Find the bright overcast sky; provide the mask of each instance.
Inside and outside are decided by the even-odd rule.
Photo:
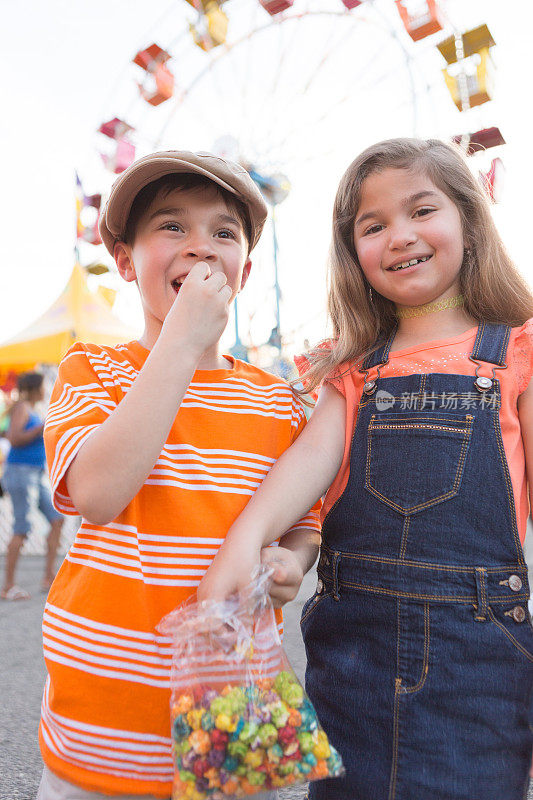
[[[227,0],[231,39],[244,37],[245,43],[218,61],[193,46],[186,27],[191,7],[181,0],[4,0],[0,34],[2,175],[0,259],[0,341],[9,338],[43,312],[63,289],[72,268],[74,254],[74,173],[78,169],[88,193],[108,190],[112,178],[99,166],[97,127],[115,114],[135,122],[139,155],[153,148],[154,136],[165,127],[160,146],[209,150],[217,137],[227,133],[239,138],[249,157],[288,174],[294,189],[278,210],[279,265],[283,292],[282,327],[298,350],[304,335],[317,339],[324,333],[325,263],[334,190],[345,167],[370,141],[397,135],[447,136],[492,125],[499,125],[508,145],[479,159],[485,169],[493,155],[500,155],[506,167],[504,198],[494,212],[504,241],[523,272],[532,282],[530,188],[533,183],[529,110],[533,72],[531,61],[533,13],[529,0],[440,0],[454,24],[464,30],[486,21],[495,40],[496,88],[494,101],[470,112],[468,120],[456,111],[441,76],[442,60],[434,45],[438,38],[414,44],[404,33],[392,0],[375,0],[375,9],[358,9],[341,18],[342,0],[295,0],[294,12],[309,12],[296,21],[250,35],[270,20],[256,0]],[[171,65],[180,91],[187,90],[187,101],[172,110],[169,102],[156,110],[136,98],[134,54],[154,41],[172,51]],[[274,322],[270,241],[273,233],[266,229],[267,242],[255,259],[255,271],[242,302],[241,333],[263,341]],[[136,298],[131,287],[121,295],[115,309],[130,323],[140,320]],[[103,248],[83,247],[81,261],[110,260]],[[205,76],[193,85],[194,75],[208,66]],[[406,52],[412,59],[412,72],[406,68]]]

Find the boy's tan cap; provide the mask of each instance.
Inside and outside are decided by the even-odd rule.
[[[205,176],[239,198],[247,207],[250,219],[251,240],[249,246],[250,252],[259,240],[268,212],[266,204],[258,188],[246,170],[240,165],[209,153],[170,150],[152,153],[136,161],[120,175],[113,185],[108,199],[99,221],[99,229],[102,240],[109,252],[113,255],[116,242],[123,240],[126,226],[133,202],[140,190],[150,183],[168,174],[177,173],[195,173]]]

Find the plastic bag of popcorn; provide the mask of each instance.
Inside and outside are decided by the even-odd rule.
[[[162,619],[158,629],[172,638],[171,703],[172,740],[175,769],[173,800],[223,800],[268,792],[287,786],[344,774],[341,758],[330,744],[318,721],[316,713],[291,667],[283,650],[268,590],[272,569],[260,566],[246,591],[223,602],[186,602]]]

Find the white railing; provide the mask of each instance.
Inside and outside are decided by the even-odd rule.
[[[49,525],[46,518],[35,508],[31,513],[31,531],[23,548],[22,554],[44,554],[46,550],[46,536],[49,529]],[[13,531],[13,518],[12,505],[8,495],[4,493],[4,497],[0,498],[0,554],[4,554]],[[62,554],[66,553],[73,541],[80,522],[80,517],[65,517],[59,550]]]

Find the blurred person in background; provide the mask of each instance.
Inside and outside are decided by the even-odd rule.
[[[9,426],[9,414],[12,404],[2,389],[0,389],[0,437],[3,437]]]
[[[6,437],[7,429],[9,426],[9,415],[11,404],[8,400],[4,391],[0,388],[0,499],[4,496],[3,486],[2,485],[1,480],[4,469],[4,464],[8,454],[10,447],[9,441]]]
[[[43,432],[44,423],[35,407],[44,400],[44,376],[37,372],[27,372],[19,376],[17,383],[19,397],[10,410],[7,437],[11,445],[6,461],[2,482],[12,501],[14,520],[14,531],[7,550],[4,583],[0,597],[7,600],[29,599],[29,593],[15,584],[15,571],[20,552],[31,529],[31,510],[35,503],[50,524],[42,589],[47,592],[55,575],[55,561],[61,533],[63,518],[52,506],[49,489],[46,480]]]

